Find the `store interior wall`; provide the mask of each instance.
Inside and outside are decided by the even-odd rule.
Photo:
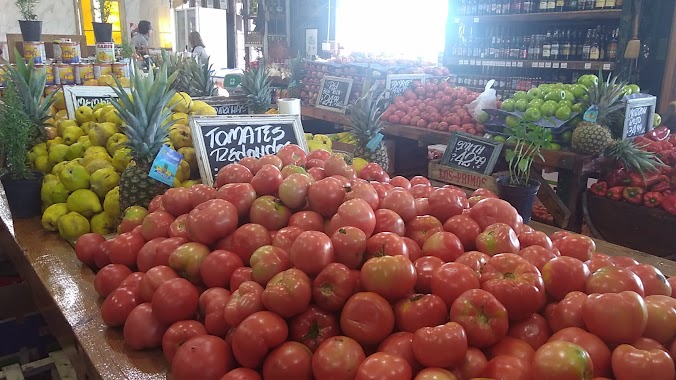
[[[125,17],[127,24],[126,38],[130,38],[130,31],[128,28],[130,22],[137,26],[140,20],[149,20],[153,28],[153,32],[150,37],[149,46],[154,47],[168,47],[167,44],[173,42],[173,27],[171,19],[171,9],[167,0],[124,0]]]

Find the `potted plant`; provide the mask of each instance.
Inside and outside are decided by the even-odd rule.
[[[34,11],[39,0],[16,0],[15,3],[24,19],[19,21],[22,37],[25,42],[32,41],[30,42],[40,41],[41,39],[42,21],[37,21],[37,16]]]
[[[96,42],[112,42],[112,24],[107,22],[111,13],[112,5],[112,0],[96,0],[96,4],[99,5],[95,8],[98,10],[101,22],[93,22],[93,28]]]
[[[551,143],[552,136],[551,130],[525,121],[521,119],[518,124],[508,129],[511,135],[509,141],[515,144],[512,149],[507,149],[505,155],[509,170],[509,175],[501,176],[496,181],[500,198],[505,200],[515,207],[523,219],[524,223],[528,223],[531,218],[532,210],[540,185],[538,181],[530,178],[533,160],[537,157],[544,161],[540,151]]]
[[[29,116],[25,113],[21,98],[17,94],[13,81],[8,81],[6,90],[1,97],[0,112],[0,155],[3,163],[0,172],[0,177],[13,218],[24,218],[38,216],[41,212],[41,199],[40,194],[43,177],[43,173],[31,169],[28,153],[35,142],[38,134],[34,124]]]

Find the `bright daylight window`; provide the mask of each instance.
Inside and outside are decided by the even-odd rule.
[[[88,46],[92,46],[95,45],[95,39],[93,30],[92,21],[101,22],[98,8],[98,2],[91,0],[81,0],[81,11],[84,33],[86,37]],[[111,3],[111,11],[108,22],[113,24],[113,41],[117,44],[122,43],[121,21],[120,16],[119,1],[115,0]]]
[[[339,0],[337,4],[336,17],[336,33],[337,41],[345,47],[346,52],[360,52],[385,55],[400,58],[422,58],[427,61],[437,62],[440,53],[444,51],[445,32],[448,9],[448,0]]]

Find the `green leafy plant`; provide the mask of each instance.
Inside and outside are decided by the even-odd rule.
[[[112,8],[112,0],[97,0],[96,2],[98,5],[96,9],[98,10],[100,17],[102,23],[108,23],[108,20],[110,16]]]
[[[508,129],[511,136],[509,140],[515,144],[514,148],[506,150],[505,156],[509,169],[509,184],[515,186],[526,186],[529,184],[531,168],[533,161],[537,157],[544,161],[544,158],[541,153],[541,149],[548,146],[551,142],[552,138],[551,130],[532,123],[521,120],[518,124]]]
[[[27,21],[33,21],[37,20],[37,16],[34,11],[37,4],[40,0],[16,0],[15,3],[23,17]]]
[[[124,58],[131,58],[135,55],[135,50],[131,44],[130,42],[125,39],[119,46],[120,50],[120,55]]]
[[[3,164],[3,172],[16,179],[24,179],[33,177],[28,157],[31,146],[35,143],[36,129],[30,117],[24,112],[23,107],[22,100],[17,93],[13,82],[9,81],[1,99],[0,106],[0,154]]]

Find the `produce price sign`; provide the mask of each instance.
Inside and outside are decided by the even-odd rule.
[[[425,83],[425,74],[392,74],[387,76],[386,83],[386,88],[388,92],[388,97],[393,100],[395,97],[403,94],[405,90],[412,88],[414,82],[418,82],[424,85]]]
[[[196,151],[201,178],[204,184],[213,186],[215,177],[219,170],[228,164],[237,162],[245,157],[254,157],[259,158],[265,155],[277,153],[281,147],[291,144],[295,144],[301,147],[304,151],[308,151],[299,115],[234,115],[232,116],[214,116],[194,117],[190,119],[191,131]]]
[[[651,95],[643,94],[634,94],[627,96],[624,100],[626,105],[625,109],[625,113],[623,133],[623,139],[631,138],[643,135],[653,129],[654,116],[656,105],[656,97]]]
[[[241,115],[248,114],[249,112],[245,97],[210,97],[206,98],[198,98],[194,100],[201,100],[213,107],[216,111],[218,115]]]
[[[88,106],[92,108],[100,103],[106,103],[110,104],[112,98],[117,98],[117,95],[112,88],[108,87],[88,86],[64,86],[64,96],[66,104],[67,112],[69,119],[75,119],[75,113],[77,109],[82,106]],[[125,90],[129,93],[129,89]]]
[[[501,151],[503,144],[498,142],[462,133],[454,132],[451,137],[441,161],[442,165],[465,170],[485,175],[491,175]]]
[[[324,76],[321,82],[315,107],[336,112],[345,113],[351,90],[353,83],[353,79],[328,76]]]

